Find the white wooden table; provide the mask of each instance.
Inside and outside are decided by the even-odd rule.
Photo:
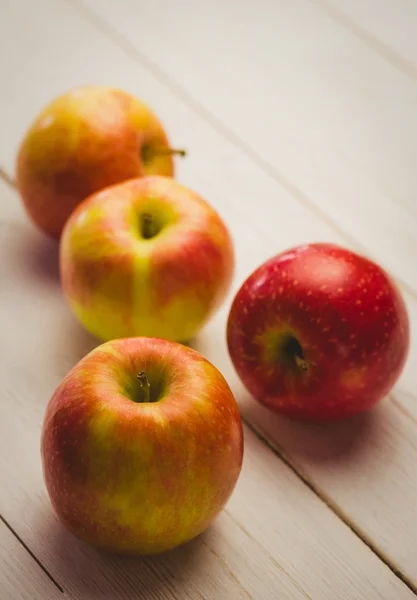
[[[0,600],[99,599],[262,600],[410,600],[417,594],[417,243],[417,1],[411,0],[109,0],[0,0],[0,383]],[[197,339],[196,346],[224,372],[236,394],[245,424],[245,457],[242,475],[230,502],[211,528],[195,541],[164,556],[143,559],[105,556],[75,540],[56,522],[41,477],[39,438],[45,404],[61,378],[97,342],[79,327],[63,300],[58,281],[56,246],[28,223],[14,186],[14,158],[20,138],[38,110],[55,96],[78,84],[101,83],[123,88],[148,101],[165,124],[172,139],[189,150],[189,157],[178,165],[178,178],[208,199],[227,221],[235,240],[238,266],[232,295],[249,272],[268,257],[292,245],[313,241],[334,241],[366,253],[387,268],[400,283],[410,312],[413,345],[406,369],[391,395],[370,413],[338,425],[299,425],[269,413],[252,400],[239,383],[226,353],[224,328],[231,298]]]

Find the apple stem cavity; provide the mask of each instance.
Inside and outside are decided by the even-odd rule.
[[[144,146],[141,151],[142,159],[146,162],[153,159],[157,157],[166,156],[172,156],[176,155],[178,156],[185,157],[188,153],[183,149],[176,149],[168,147],[158,147]]]
[[[142,398],[138,398],[137,402],[151,402],[150,385],[147,377],[145,372],[143,371],[142,371],[138,373],[137,378],[138,379]]]

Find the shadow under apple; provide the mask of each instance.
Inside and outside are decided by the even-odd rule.
[[[225,339],[218,340],[218,331],[223,329],[223,325],[216,328],[217,340],[214,344],[214,331],[205,330],[191,342],[192,347],[205,355],[220,369],[227,380],[237,400],[242,418],[247,427],[252,430],[298,471],[308,475],[311,468],[312,478],[321,473],[327,478],[333,476],[339,479],[349,471],[353,474],[373,468],[376,458],[375,447],[384,448],[388,423],[392,418],[389,398],[385,399],[372,409],[352,417],[341,420],[322,422],[296,420],[279,414],[264,406],[249,394],[243,385],[231,363],[227,349]]]
[[[286,455],[291,463],[302,466],[307,464],[319,466],[330,470],[337,469],[344,470],[348,468],[360,469],[362,463],[366,462],[369,456],[373,455],[375,446],[383,442],[385,414],[385,404],[390,401],[386,398],[379,406],[355,416],[341,420],[324,422],[316,422],[300,421],[279,415],[264,407],[244,392],[238,399],[243,419],[280,454]]]
[[[157,598],[185,598],[200,597],[201,587],[198,592],[198,572],[205,568],[208,556],[211,552],[204,541],[205,533],[175,549],[161,554],[149,556],[141,556],[129,554],[115,554],[96,549],[82,542],[66,531],[59,521],[55,517],[42,521],[45,528],[45,541],[49,544],[48,554],[52,556],[55,570],[52,574],[65,591],[75,590],[85,600],[112,600],[116,597],[137,598],[153,600]]]
[[[75,317],[67,306],[63,306],[62,311],[62,317],[60,320],[60,326],[56,328],[53,335],[50,339],[51,349],[55,357],[54,362],[59,368],[62,377],[86,355],[103,342],[85,330]],[[65,303],[64,297],[62,302]]]
[[[10,221],[3,226],[7,229],[7,248],[8,254],[15,261],[23,275],[31,279],[35,277],[44,281],[53,282],[59,282],[59,246],[57,241],[44,235],[29,223],[18,221]]]

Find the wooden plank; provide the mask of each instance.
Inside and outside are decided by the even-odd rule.
[[[0,182],[2,213],[0,217],[0,252],[9,258],[1,274],[2,281],[7,282],[1,290],[0,326],[5,332],[0,349],[0,378],[3,382],[3,401],[0,407],[0,510],[66,591],[74,598],[84,599],[86,594],[97,594],[101,598],[128,599],[135,593],[153,590],[155,600],[170,598],[220,600],[227,597],[245,600],[253,596],[272,600],[276,594],[301,600],[308,597],[299,586],[260,545],[251,556],[252,540],[233,518],[224,513],[213,528],[196,542],[172,554],[154,559],[121,559],[101,556],[77,542],[60,528],[52,513],[43,485],[39,449],[41,424],[46,403],[59,381],[74,363],[99,343],[78,326],[65,304],[60,290],[56,265],[57,247],[28,224],[15,192]],[[387,569],[386,583],[396,589],[397,584]]]
[[[27,68],[15,69],[24,59],[11,55],[13,76],[10,80],[13,90],[4,93],[17,98],[22,94],[31,98],[31,103],[16,101],[15,117],[7,133],[8,144],[0,139],[0,158],[12,165],[12,150],[35,110],[55,94],[76,83],[105,82],[126,88],[145,98],[169,125],[171,136],[195,150],[179,170],[181,180],[198,190],[217,207],[230,224],[238,246],[238,271],[235,283],[240,282],[247,272],[267,256],[288,245],[316,238],[340,241],[338,234],[329,226],[293,200],[289,194],[230,142],[222,137],[180,98],[145,69],[127,57],[78,15],[63,5],[44,1],[34,9],[29,6],[19,11],[19,2],[9,4],[8,27],[0,38],[0,44],[7,48],[9,38],[22,35],[22,56],[30,50],[31,62]],[[26,284],[31,290],[32,306],[25,306],[23,323],[16,328],[7,348],[7,370],[12,364],[17,368],[22,363],[38,397],[46,398],[66,370],[96,343],[76,326],[55,286],[56,265],[50,244],[38,235],[39,242],[32,243],[23,222],[16,227],[4,224],[5,231],[12,231],[8,255],[18,253],[16,268],[10,264],[7,271],[10,282],[8,306],[17,306],[25,294]],[[310,549],[301,557],[286,556],[285,547],[286,539],[280,541],[274,557],[283,555],[285,568],[299,580],[307,592],[321,594],[321,582],[311,580],[311,570],[304,571],[305,561],[319,553],[313,571],[323,573],[322,561],[328,561],[336,575],[329,578],[329,589],[340,586],[339,543],[334,548],[333,535],[338,540],[339,525],[332,524],[333,529],[323,541],[319,530],[313,530],[318,543],[325,545],[336,564],[319,547],[307,545]],[[269,508],[260,521],[243,525],[257,539],[260,529],[268,530],[272,521],[277,527],[267,544],[274,550],[279,528],[287,531],[288,519],[300,527],[299,511],[280,514],[277,522],[275,513]],[[351,551],[346,548],[356,539],[349,533],[349,542],[343,542],[344,558],[350,576],[367,580],[366,573],[372,573],[371,589],[375,585],[382,599],[388,587],[385,578],[373,579],[374,567],[361,557],[365,570],[356,573],[356,542]],[[217,328],[203,333],[198,342],[202,350],[207,343],[208,357],[215,362],[224,354],[224,313],[212,325]],[[263,511],[264,504],[259,504],[259,489],[251,482],[258,469],[258,462],[251,458],[253,466],[245,480],[244,496],[246,504],[238,494],[238,507],[251,504]],[[279,461],[264,458],[269,472],[278,471],[277,480],[261,495],[268,495],[274,503],[283,476]],[[399,462],[392,465],[392,477],[402,457],[406,456],[411,442],[408,437],[395,440]],[[367,494],[366,505],[371,519],[370,500],[385,494],[393,498],[393,487],[387,488],[384,481],[382,487]],[[406,515],[399,531],[390,528],[388,537],[406,535],[409,541],[412,533]],[[290,494],[286,502],[295,507],[309,501],[298,494]],[[40,327],[31,344],[27,343],[27,333],[36,321]],[[357,506],[350,503],[342,508],[354,523]],[[386,547],[385,532],[380,532],[373,544],[379,549],[381,537]],[[48,382],[42,381],[45,365],[52,365]],[[67,30],[51,27],[49,23],[59,23],[61,18],[67,25]],[[10,201],[11,211],[21,210],[14,195]],[[347,597],[352,593],[352,582],[343,582]],[[216,363],[229,375],[227,359]],[[301,522],[308,533],[313,513],[309,513],[309,519]],[[47,22],[40,17],[43,7],[50,17]],[[17,499],[12,498],[7,502],[14,508]],[[299,536],[300,548],[308,542]],[[400,490],[406,497],[413,491]],[[234,387],[240,399],[240,387]],[[320,522],[325,530],[326,526],[322,516]],[[324,491],[331,497],[330,486]],[[246,405],[242,395],[241,408]],[[377,447],[375,461],[379,464]],[[77,49],[72,43],[77,37]],[[275,440],[281,433],[277,428]],[[27,391],[19,395],[26,397]]]
[[[408,257],[416,249],[415,234],[417,211],[415,202],[417,146],[417,123],[414,98],[417,92],[417,83],[388,63],[315,3],[308,0],[249,0],[243,7],[237,2],[179,0],[171,12],[162,0],[138,4],[135,0],[123,0],[117,5],[109,0],[72,0],[77,6],[94,8],[96,22],[105,18],[108,34],[141,62],[157,69],[161,79],[166,81],[249,155],[293,195],[294,199],[338,228],[349,242],[357,242],[417,291],[417,273]],[[131,46],[127,47],[122,38],[127,38]]]
[[[246,453],[244,469],[236,491],[227,509],[208,532],[196,541],[168,555],[147,559],[113,557],[101,555],[77,542],[63,531],[54,518],[43,490],[36,450],[39,434],[39,418],[34,428],[22,415],[34,419],[33,402],[28,416],[26,406],[31,387],[14,386],[12,397],[16,409],[6,415],[6,425],[25,437],[25,446],[19,445],[13,432],[6,432],[0,443],[3,452],[7,447],[11,469],[18,468],[25,481],[14,479],[9,471],[1,481],[7,483],[6,495],[0,500],[3,509],[16,524],[48,569],[73,598],[85,598],[87,594],[116,598],[130,598],[134,592],[154,591],[155,598],[201,598],[209,600],[228,598],[256,598],[272,600],[281,595],[295,600],[318,597],[328,600],[333,599],[334,590],[340,590],[338,596],[343,600],[354,597],[363,600],[395,597],[402,600],[414,597],[412,593],[301,483],[252,433],[246,431]]]
[[[126,15],[136,15],[134,4],[124,0],[125,11],[115,10],[109,2],[100,5],[100,13],[129,40],[139,53],[136,57],[140,60],[154,62],[164,71],[164,77],[174,86],[180,85],[191,97],[205,104],[209,109],[214,107],[216,116],[224,116],[223,107],[230,108],[238,94],[240,103],[249,110],[245,102],[256,102],[255,94],[264,99],[257,86],[252,86],[248,96],[245,89],[235,87],[253,82],[252,68],[261,65],[265,68],[265,61],[258,56],[256,60],[246,55],[242,60],[240,43],[232,47],[229,12],[223,20],[219,15],[224,15],[228,7],[210,6],[185,1],[176,6],[175,15],[160,10],[157,3],[147,3],[141,13],[141,19],[126,19]],[[385,469],[376,469],[385,453],[385,437],[378,438],[377,449],[371,462],[375,475],[375,487],[385,500],[381,503],[378,512],[374,508],[374,492],[368,493],[360,487],[361,474],[352,467],[351,479],[346,478],[346,485],[356,493],[347,497],[343,483],[334,472],[324,478],[314,461],[308,461],[308,453],[299,451],[303,433],[292,442],[291,434],[283,435],[287,428],[287,424],[271,417],[267,411],[251,410],[247,412],[243,408],[245,416],[276,445],[278,440],[285,452],[303,473],[307,473],[312,482],[320,487],[321,491],[335,506],[339,513],[344,515],[400,568],[416,579],[414,552],[404,551],[402,539],[398,534],[398,520],[402,520],[407,511],[410,496],[414,496],[413,490],[401,497],[406,506],[398,511],[397,492],[395,486],[390,490],[386,488],[390,478]],[[383,256],[385,265],[394,269],[399,277],[405,274],[399,264],[400,260],[408,263],[408,274],[415,270],[407,256],[414,256],[417,248],[414,234],[404,226],[406,219],[415,228],[415,219],[407,214],[407,210],[415,208],[415,204],[408,204],[399,222],[394,224],[400,210],[395,202],[380,205],[376,196],[362,193],[359,200],[364,206],[358,211],[354,201],[355,216],[360,226],[363,221],[363,210],[369,211],[361,242],[380,261]],[[373,103],[379,108],[378,98],[383,91],[383,100],[387,100],[386,82],[389,76],[390,87],[397,85],[389,118],[396,124],[399,118],[408,153],[410,146],[406,131],[409,115],[413,105],[413,89],[403,77],[382,64],[378,59],[364,52],[363,60],[377,75],[378,88],[375,93],[367,88],[367,95],[356,98],[355,109],[368,113]],[[402,445],[403,430],[408,430],[408,441],[412,444],[415,424],[407,420],[407,414],[399,414],[395,406],[389,405],[388,412],[382,419],[393,426],[387,435],[389,440],[388,446],[396,448],[389,463],[389,471],[394,482],[398,470],[403,476],[401,485],[405,488],[413,488],[416,466],[407,458],[407,468],[402,467],[405,460],[398,448]],[[407,366],[394,395],[397,403],[416,418],[417,414],[415,394],[416,353],[413,348]],[[265,3],[264,10],[256,10],[256,15],[251,11],[251,19],[246,12],[242,18],[236,17],[237,28],[251,22],[250,36],[265,32],[262,26],[255,31],[258,18],[270,19],[276,9]],[[231,72],[233,63],[237,67],[238,59],[245,63],[246,78],[227,79],[225,71]],[[412,339],[415,339],[417,316],[416,304],[410,295],[405,294],[411,317]],[[316,12],[310,14],[315,14],[314,23],[321,23],[324,39],[334,39],[329,23]],[[344,34],[344,41],[356,59],[362,52],[354,39]],[[216,52],[222,53],[222,60],[214,61],[209,57],[210,41],[216,32]],[[390,165],[387,171],[392,175],[390,150],[385,147],[378,157]],[[361,82],[351,73],[347,83],[350,96],[355,93],[354,86]],[[413,190],[415,179],[414,169],[410,162],[407,177]],[[328,132],[327,113],[322,113],[320,123],[321,130]],[[217,344],[210,348],[204,347],[209,356],[218,357]],[[267,141],[280,144],[281,135],[272,135]],[[239,130],[234,126],[233,132],[240,136],[242,131],[248,132],[241,122]],[[324,162],[331,173],[330,155],[326,152]],[[413,548],[414,531],[406,545],[408,550]],[[388,525],[381,526],[381,512],[385,512]],[[345,183],[332,177],[329,187]],[[264,219],[270,227],[268,232],[264,227],[263,234],[271,236],[271,220]],[[225,352],[219,360],[223,370],[227,360]],[[294,14],[291,21],[293,29],[300,27]],[[381,210],[384,215],[386,229],[381,228],[380,218]],[[305,70],[305,65],[298,61],[294,69]],[[97,7],[96,0],[88,0],[88,6]],[[281,2],[274,5],[282,16]],[[280,54],[276,52],[270,60],[279,60]],[[317,445],[322,434],[318,431],[315,435]],[[337,444],[337,435],[331,438],[333,447]],[[276,89],[279,94],[282,87],[276,81]],[[331,60],[331,52],[330,58],[320,55],[321,60]],[[338,85],[345,85],[339,75]],[[232,114],[227,112],[228,126]],[[362,492],[359,506],[358,488]],[[193,82],[193,89],[187,86],[187,82]],[[301,160],[298,152],[294,163]],[[124,48],[123,41],[117,38],[118,43]],[[259,119],[254,119],[253,124],[259,125]],[[254,42],[252,36],[250,47],[252,51]],[[205,87],[199,85],[205,77]],[[359,100],[364,102],[364,108],[358,104]],[[305,19],[306,26],[310,27],[310,21]],[[234,377],[231,369],[227,376]],[[394,149],[398,156],[398,143]],[[345,53],[344,57],[347,61],[350,57]],[[271,110],[265,114],[277,114]],[[131,35],[136,27],[136,36]],[[265,225],[259,224],[259,231]],[[259,138],[259,146],[264,146]],[[411,154],[416,152],[413,146]],[[232,109],[239,111],[239,106]],[[287,5],[283,12],[289,10]],[[283,139],[288,142],[288,136]]]
[[[120,558],[102,555],[80,543],[62,530],[53,515],[42,481],[39,448],[40,429],[45,405],[62,376],[96,342],[77,325],[63,302],[55,270],[51,266],[56,249],[28,224],[14,192],[0,182],[0,192],[3,207],[0,246],[1,255],[9,257],[1,276],[8,284],[1,289],[0,327],[3,332],[0,369],[4,401],[0,405],[0,510],[66,592],[74,598],[129,598],[135,593],[153,593],[155,598],[206,598],[212,600],[251,598],[273,600],[277,598],[334,600],[335,589],[340,600],[355,598],[369,600],[412,599],[414,595],[326,506],[313,492],[250,431],[245,431],[245,459],[241,478],[227,509],[208,532],[193,543],[169,555],[152,559]]]
[[[410,322],[411,344],[408,359],[403,372],[397,384],[392,391],[391,396],[399,406],[407,412],[414,420],[417,424],[416,380],[417,378],[417,306],[417,301],[403,290],[403,294],[405,299],[408,310]]]
[[[375,551],[409,579],[417,590],[417,548],[415,543],[417,515],[416,496],[417,467],[416,420],[409,417],[412,413],[404,412],[405,405],[415,403],[415,396],[402,391],[401,386],[375,409],[348,421],[330,424],[307,424],[289,420],[274,414],[254,401],[238,380],[224,346],[217,343],[223,330],[225,315],[220,314],[210,324],[197,342],[196,348],[209,357],[222,370],[238,400],[242,416],[255,430],[275,448],[316,491],[342,519],[373,547]]]
[[[414,0],[386,0],[382,2],[378,0],[312,0],[316,2],[334,18],[360,38],[366,44],[385,59],[411,77],[417,78],[417,42],[416,37],[417,15],[417,6]]]
[[[2,600],[57,600],[63,598],[61,591],[36,562],[19,541],[8,528],[4,522],[0,520],[0,596]]]

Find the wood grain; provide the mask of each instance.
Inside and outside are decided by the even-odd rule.
[[[46,403],[59,381],[74,363],[97,343],[75,321],[63,301],[56,272],[56,247],[28,224],[15,192],[0,182],[0,192],[3,209],[0,232],[0,254],[7,257],[1,276],[7,285],[1,288],[0,328],[3,332],[0,366],[3,400],[0,406],[0,511],[63,589],[74,599],[129,598],[135,593],[153,599],[174,598],[220,600],[232,598],[273,600],[277,598],[334,600],[335,588],[340,599],[389,600],[393,597],[407,600],[415,596],[296,475],[249,430],[245,428],[245,457],[242,475],[227,508],[209,531],[194,542],[168,555],[151,559],[129,559],[100,554],[80,543],[64,532],[55,519],[43,486],[39,451],[40,429]]]
[[[73,0],[77,6],[94,8],[98,21],[105,19],[108,34],[128,51],[124,40],[128,39],[137,60],[158,71],[159,76],[237,145],[308,209],[339,230],[348,242],[361,245],[417,292],[417,274],[408,258],[415,249],[416,202],[417,121],[414,117],[417,83],[372,51],[354,34],[324,11],[320,5],[306,0],[249,0],[242,8],[238,2],[179,0],[173,12],[164,10],[164,0],[157,0],[139,5],[133,0],[123,0],[117,5],[108,0]]]
[[[277,598],[335,598],[389,599],[414,597],[348,528],[360,534],[377,552],[416,586],[414,530],[416,489],[415,422],[402,411],[412,412],[415,389],[415,351],[396,391],[398,406],[387,401],[370,416],[333,429],[300,427],[266,413],[248,397],[237,380],[226,353],[223,334],[228,303],[196,341],[195,345],[217,364],[231,382],[245,419],[265,436],[350,527],[345,526],[305,484],[248,430],[244,472],[227,511],[206,538],[166,559],[125,561],[95,554],[62,532],[53,518],[42,485],[38,452],[39,430],[44,404],[65,372],[97,342],[81,330],[66,307],[58,287],[56,247],[30,227],[12,190],[0,184],[1,203],[0,228],[3,261],[0,276],[8,285],[0,287],[0,327],[5,333],[0,347],[2,380],[7,382],[7,403],[2,405],[0,483],[7,493],[0,495],[0,507],[72,598],[128,598],[137,590],[151,598],[184,596],[187,580],[196,597]],[[415,271],[408,257],[414,254],[414,210],[408,199],[377,204],[376,182],[382,185],[392,149],[385,154],[379,148],[377,171],[363,164],[363,173],[348,156],[334,151],[332,140],[333,112],[328,123],[325,107],[294,122],[301,109],[286,92],[286,136],[275,130],[275,112],[269,103],[264,114],[255,104],[254,90],[242,89],[233,43],[224,44],[231,17],[216,20],[208,7],[193,8],[181,1],[171,19],[175,36],[181,31],[179,43],[155,18],[153,5],[143,3],[143,20],[131,18],[140,33],[140,45],[126,25],[127,8],[110,13],[110,3],[100,3],[100,11],[131,39],[131,44],[96,27],[77,6],[44,0],[32,5],[19,0],[1,4],[0,51],[9,58],[0,65],[1,80],[9,82],[2,92],[2,102],[13,109],[1,114],[0,161],[12,175],[16,147],[27,125],[44,103],[71,86],[93,82],[120,86],[146,99],[167,124],[171,137],[191,150],[189,158],[178,166],[179,179],[205,196],[227,220],[236,242],[238,265],[234,290],[252,268],[283,247],[316,239],[362,245],[413,288]],[[363,98],[350,90],[350,97],[363,121],[388,75],[380,63],[370,63],[369,55],[345,33],[342,42],[348,66],[352,56],[374,68],[377,86]],[[317,63],[311,74],[304,56],[293,55],[290,62],[279,69],[298,82],[294,89],[308,97],[297,78],[305,76],[316,97],[316,85],[329,85],[328,63]],[[249,115],[243,134],[250,137],[257,122],[268,156],[274,156],[274,166],[256,152],[242,138],[240,122],[230,118],[226,128],[221,120],[233,104],[238,116]],[[335,44],[333,26],[303,8],[294,38],[317,25],[319,38]],[[408,119],[409,91],[396,76],[389,117]],[[356,186],[370,176],[370,195],[361,190],[362,207],[348,205],[344,187],[350,177]],[[268,57],[259,53],[247,60],[245,44],[241,55],[249,79],[256,64],[262,66],[262,78],[271,86]],[[200,8],[225,60],[206,57],[213,40],[201,31]],[[295,184],[275,166],[286,168],[284,146],[294,164],[299,163]],[[348,150],[357,149],[361,137],[342,127],[344,121],[335,130],[338,136],[353,136]],[[260,27],[250,3],[243,7],[242,23]],[[289,2],[284,12],[286,26],[294,24]],[[370,147],[365,144],[360,155],[368,161]],[[188,76],[199,99],[187,91]],[[345,85],[360,87],[361,80],[353,78]],[[341,101],[346,72],[336,96]],[[337,220],[331,198],[342,191],[336,203]],[[180,54],[184,39],[192,51]],[[407,297],[411,312],[417,311],[413,298]],[[407,190],[411,180],[408,171],[402,184]],[[259,98],[269,91],[258,85]],[[264,122],[268,114],[274,115],[274,123]],[[180,30],[174,23],[183,14]],[[396,215],[400,219],[395,230],[392,225]],[[277,107],[281,127],[282,106]],[[290,44],[288,31],[282,42]],[[163,68],[153,68],[155,58]]]
[[[318,4],[335,19],[357,36],[372,50],[399,69],[412,78],[417,79],[417,43],[415,34],[417,21],[417,6],[414,0],[386,0],[382,3],[378,0],[311,0]]]
[[[248,155],[253,158],[252,148],[262,149],[263,171],[271,157],[279,157],[279,170],[288,164],[286,156],[291,155],[294,176],[286,169],[292,180],[306,182],[305,169],[311,168],[311,145],[317,144],[313,167],[322,169],[324,188],[313,187],[314,194],[301,197],[305,208],[311,198],[328,216],[338,205],[341,218],[336,224],[342,226],[352,244],[364,248],[399,277],[404,277],[411,287],[415,286],[413,261],[408,259],[416,253],[414,200],[415,170],[411,161],[417,150],[417,138],[408,126],[414,104],[415,85],[381,58],[365,48],[354,35],[339,28],[318,6],[308,6],[307,2],[285,3],[248,3],[238,17],[229,6],[181,1],[172,19],[154,3],[146,4],[139,21],[133,1],[123,0],[124,10],[115,10],[111,2],[100,3],[99,27],[142,64],[157,68],[160,77],[207,120],[212,114],[216,126]],[[342,516],[382,554],[416,583],[417,573],[413,553],[415,530],[409,529],[406,551],[397,524],[409,510],[409,499],[415,497],[414,484],[416,469],[408,451],[397,450],[403,443],[404,430],[408,429],[408,443],[413,444],[415,420],[407,420],[408,413],[416,418],[415,385],[415,352],[413,347],[406,369],[394,393],[397,403],[406,409],[406,415],[390,404],[388,417],[382,418],[394,426],[387,441],[382,435],[376,445],[374,468],[378,485],[366,491],[360,487],[361,471],[354,464],[346,485],[356,492],[349,498],[337,470],[324,481],[318,467],[304,452],[300,458],[297,447],[303,439],[302,435],[292,444],[277,423],[268,413],[251,412],[247,419],[284,450]],[[279,212],[270,199],[260,194],[256,196],[257,215],[245,212],[254,204],[242,202],[237,209],[248,222],[249,218],[265,243],[283,232],[269,218]],[[381,183],[387,175],[398,185],[410,185],[408,196],[397,197],[394,189],[369,193],[369,177]],[[314,106],[314,126],[311,120],[311,106],[304,98],[314,98],[337,85],[337,94]],[[391,448],[393,439],[395,448],[389,470],[377,469],[387,444]],[[283,210],[276,224],[287,223],[289,232],[298,232],[304,220],[290,221]],[[402,482],[408,490],[398,501],[396,487],[387,488],[406,469],[406,475]],[[413,296],[406,294],[414,337],[417,312]],[[300,39],[312,48],[300,57],[297,44]],[[234,374],[226,369],[227,357],[225,352],[217,363],[232,378]],[[372,71],[372,86],[367,85],[362,64]],[[77,1],[76,5],[97,7],[96,0]],[[239,73],[239,64],[244,64],[245,77],[230,77],[230,73]],[[333,436],[328,452],[337,451],[337,436]],[[393,133],[405,142],[403,150],[391,137]],[[333,224],[324,217],[322,226],[334,232]],[[209,356],[218,357],[216,342],[211,350],[205,349]],[[211,59],[212,39],[220,61]],[[383,500],[375,511],[375,491]],[[308,88],[300,95],[300,77]],[[259,120],[261,114],[273,117],[272,121]],[[323,40],[318,46],[309,31]],[[381,511],[386,513],[386,523],[382,529]],[[357,185],[359,193],[351,195],[352,184]],[[396,169],[399,160],[403,169],[401,177]],[[278,110],[283,101],[287,101],[286,110]],[[252,36],[263,37],[258,46]],[[291,84],[281,81],[282,71]],[[232,31],[239,32],[239,45],[234,36]],[[318,442],[322,435],[319,431],[313,438]],[[340,146],[340,152],[335,151],[335,140]],[[251,243],[251,257],[257,254]],[[348,152],[355,152],[354,162]],[[297,198],[297,191],[287,187]],[[343,232],[339,232],[339,241],[343,240]],[[268,102],[262,109],[260,101]],[[123,42],[127,38],[131,49]],[[378,145],[378,138],[386,143]]]

